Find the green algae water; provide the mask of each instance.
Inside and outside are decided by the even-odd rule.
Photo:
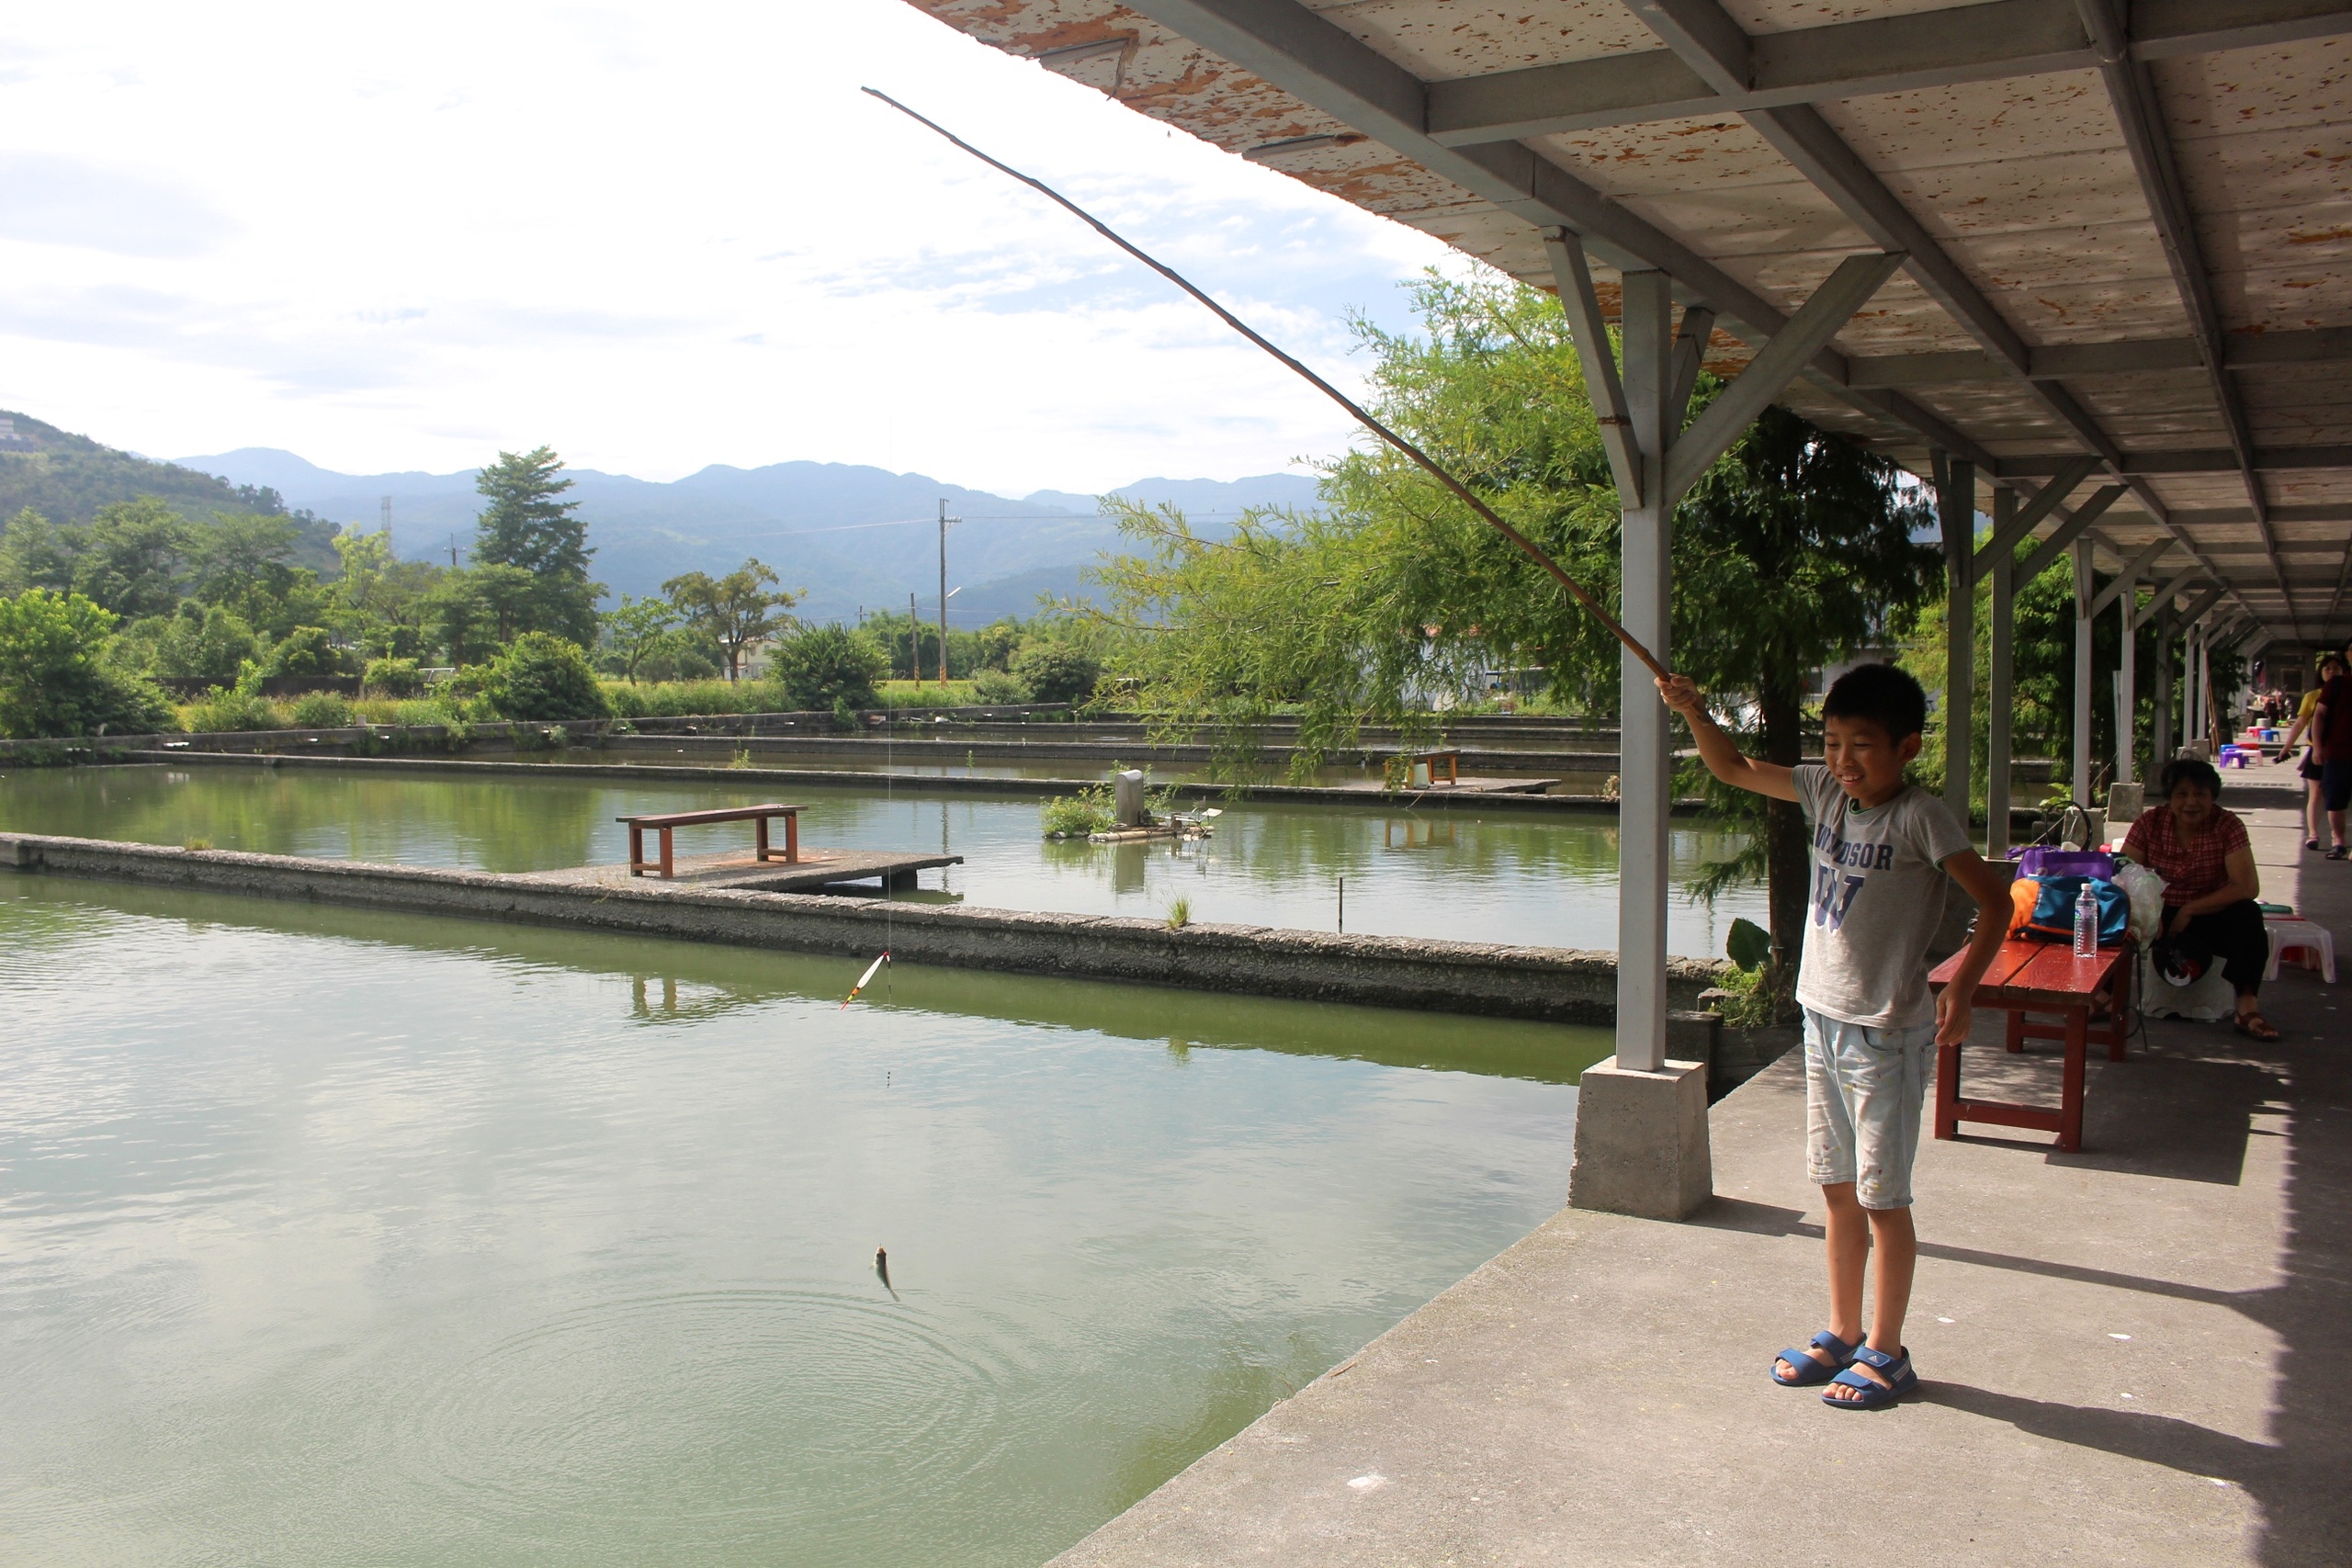
[[[1038,1564],[1532,1227],[1564,1199],[1577,1072],[1610,1048],[1598,1032],[932,970],[884,971],[865,1002],[841,1009],[858,963],[0,874],[0,1562],[61,1562]]]
[[[7,771],[0,775],[0,829],[175,844],[200,839],[220,849],[521,873],[618,862],[627,854],[622,813],[688,810],[780,799],[804,804],[803,841],[835,848],[964,854],[965,865],[922,874],[926,894],[987,907],[1159,918],[1177,897],[1189,899],[1193,920],[1331,931],[1340,925],[1342,878],[1349,932],[1609,950],[1617,946],[1617,826],[1609,817],[1480,811],[1475,800],[1428,810],[1381,805],[1242,803],[1227,806],[1208,840],[1106,845],[1044,840],[1036,798],[902,794],[880,781],[864,791],[731,783],[716,768],[708,784],[623,779],[193,764]],[[1719,958],[1732,919],[1767,919],[1761,887],[1734,888],[1711,910],[1678,896],[1668,905],[1669,951]],[[1700,819],[1677,819],[1670,840],[1670,874],[1678,886],[1741,848],[1742,836]],[[679,852],[748,850],[748,830],[740,826],[680,832]]]

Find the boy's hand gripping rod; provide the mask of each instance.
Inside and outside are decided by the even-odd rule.
[[[971,156],[1035,190],[1083,221],[1107,240],[1178,287],[1240,334],[1286,366],[1347,411],[1351,417],[1422,468],[1555,580],[1660,681],[1671,673],[1600,604],[1598,600],[1544,551],[1413,443],[1396,433],[1308,367],[1248,325],[1193,284],[1134,244],[1056,190],[971,145],[933,120],[875,88],[862,90],[905,114]]]

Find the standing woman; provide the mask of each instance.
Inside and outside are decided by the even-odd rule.
[[[2260,1011],[2256,995],[2268,960],[2268,938],[2257,901],[2261,888],[2246,829],[2238,816],[2219,807],[2220,775],[2209,762],[2188,756],[2167,762],[2159,778],[2165,802],[2147,809],[2133,822],[2121,853],[2165,878],[2165,921],[2150,953],[2157,972],[2169,984],[2186,987],[2218,959],[2236,995],[2234,1028],[2259,1042],[2280,1038]]]
[[[2297,740],[2312,728],[2321,691],[2328,679],[2346,671],[2347,667],[2342,656],[2331,653],[2321,657],[2312,685],[2302,694],[2295,722],[2283,739],[2275,765],[2285,763],[2292,753]],[[2315,744],[2307,744],[2300,762],[2299,775],[2305,783],[2306,850],[2320,851],[2324,826],[2322,768]]]

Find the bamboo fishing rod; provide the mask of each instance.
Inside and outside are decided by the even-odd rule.
[[[1362,424],[1429,473],[1560,584],[1659,680],[1668,679],[1670,671],[1596,599],[1553,558],[1411,441],[1394,431],[1299,360],[1276,345],[1173,269],[1154,258],[1057,190],[980,150],[933,120],[870,85],[861,90],[901,112],[978,160],[1039,192],[1130,255],[1169,280],[1235,331],[1323,392]]]

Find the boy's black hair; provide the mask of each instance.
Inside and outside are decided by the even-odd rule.
[[[1878,723],[1894,743],[1923,731],[1926,720],[1926,695],[1915,678],[1891,663],[1878,662],[1857,665],[1839,677],[1830,687],[1823,702],[1823,716],[1861,719]]]
[[[2158,785],[2160,795],[2166,798],[2184,783],[2200,785],[2218,799],[2222,787],[2221,774],[2210,762],[2193,756],[2174,757],[2160,772]]]

